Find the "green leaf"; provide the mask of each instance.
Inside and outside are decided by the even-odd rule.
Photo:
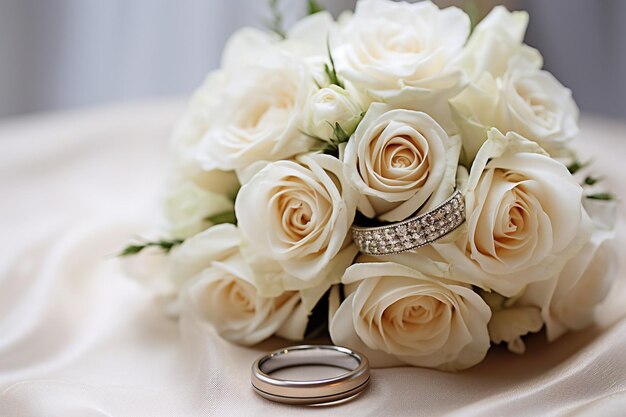
[[[329,122],[328,122],[333,129],[333,136],[330,140],[326,140],[308,135],[316,139],[321,142],[311,150],[315,151],[319,151],[323,153],[338,157],[339,145],[348,141],[350,136],[341,126],[337,121],[334,126]]]
[[[315,0],[308,0],[308,15],[312,15],[320,12],[326,10]]]
[[[599,193],[588,195],[587,194],[586,198],[596,200],[606,201],[610,201],[615,199],[614,195],[610,193],[605,192],[603,193]]]
[[[269,6],[271,15],[271,19],[266,24],[269,30],[273,31],[275,33],[282,39],[286,39],[286,31],[283,25],[283,16],[278,3],[280,0],[269,0]]]
[[[496,312],[502,310],[504,306],[507,299],[503,296],[495,292],[489,292],[484,290],[480,288],[477,288],[477,291],[480,296],[490,308],[492,311]]]
[[[590,161],[584,162],[578,161],[580,160],[576,160],[571,163],[571,164],[567,166],[567,168],[572,175],[576,173],[590,164]]]
[[[156,247],[160,249],[165,253],[169,253],[172,248],[183,243],[183,239],[173,239],[169,240],[165,239],[163,239],[156,241],[130,245],[123,249],[117,256],[123,257],[130,256],[138,254],[147,248],[152,247]]]
[[[463,8],[466,13],[470,19],[470,33],[474,31],[475,28],[480,21],[480,11],[475,0],[470,0],[465,3]]]
[[[352,134],[345,131],[341,125],[337,122],[333,126],[331,122],[327,122],[333,129],[332,137],[327,140],[302,132],[306,135],[318,141],[318,145],[313,147],[311,151],[316,151],[338,157],[339,145],[348,141]],[[362,112],[360,116],[361,120],[364,116],[365,112]]]
[[[237,219],[234,210],[230,210],[228,211],[222,212],[211,216],[207,216],[204,220],[209,222],[215,225],[228,223],[237,225]]]
[[[235,202],[241,187],[239,185],[236,189],[229,193],[228,193],[227,197],[232,201]]]
[[[334,141],[338,144],[342,143],[347,142],[350,136],[341,126],[337,121],[334,126],[330,125],[333,129],[333,137]]]
[[[344,85],[338,77],[333,57],[331,51],[329,37],[327,37],[327,48],[328,56],[330,64],[324,64],[324,70],[328,78],[331,85],[333,84],[338,86],[344,89]]]
[[[592,186],[602,180],[602,178],[597,177],[587,176],[584,180],[584,185]]]

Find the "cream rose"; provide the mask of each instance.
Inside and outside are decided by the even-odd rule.
[[[466,160],[470,163],[486,138],[486,133],[492,126],[503,132],[513,131],[535,142],[555,157],[561,155],[566,151],[566,145],[579,133],[577,124],[579,111],[572,97],[571,91],[558,82],[550,73],[540,70],[540,65],[518,55],[510,60],[507,72],[500,78],[495,78],[489,73],[485,73],[476,83],[472,84],[450,102],[454,118],[461,132]]]
[[[249,252],[255,255],[277,261],[288,274],[296,277],[297,281],[283,282],[283,290],[304,289],[315,287],[326,288],[334,281],[338,281],[341,276],[329,277],[330,272],[334,270],[338,263],[346,267],[352,262],[357,250],[351,242],[350,229],[355,214],[356,194],[343,180],[341,162],[332,156],[320,154],[300,155],[296,161],[280,161],[269,164],[250,179],[240,190],[235,207],[240,229],[245,237]]]
[[[457,136],[449,137],[436,121],[424,113],[409,110],[391,109],[388,105],[373,103],[346,146],[343,158],[345,176],[361,194],[358,206],[359,210],[367,217],[376,217],[383,221],[397,221],[404,220],[419,209],[428,209],[440,203],[451,195],[455,187],[455,178],[460,149],[460,140]]]
[[[208,75],[202,86],[195,91],[186,111],[174,130],[171,138],[172,164],[172,168],[169,173],[170,193],[174,193],[186,182],[191,182],[206,192],[219,194],[225,196],[233,195],[239,186],[235,173],[231,171],[211,170],[204,170],[197,159],[198,147],[205,134],[211,127],[214,121],[214,113],[219,103],[218,97],[215,93],[224,78],[224,73],[220,71],[214,71]]]
[[[203,169],[239,170],[258,160],[279,160],[309,150],[313,144],[313,140],[302,133],[302,108],[315,86],[307,65],[303,60],[287,53],[278,46],[268,43],[262,39],[251,43],[242,42],[241,38],[249,39],[245,32],[233,37],[226,48],[223,66],[224,75],[218,88],[213,92],[219,105],[213,107],[213,120],[197,149],[197,157]]]
[[[165,203],[165,213],[169,223],[169,230],[174,237],[181,238],[186,238],[206,229],[212,225],[208,217],[234,210],[234,202],[227,196],[209,191],[201,187],[190,181],[185,181],[174,188],[167,197]]]
[[[349,135],[353,133],[357,125],[361,119],[361,113],[364,111],[356,94],[351,94],[345,89],[336,85],[330,85],[330,86],[322,88],[309,97],[304,109],[304,129],[307,134],[326,140],[333,139],[333,134],[336,123]]]
[[[211,227],[206,230],[188,238],[179,246],[173,248],[169,255],[168,275],[176,288],[180,289],[205,268],[209,267],[213,261],[222,261],[234,255],[238,252],[241,241],[240,235],[236,226],[231,224],[221,224]]]
[[[302,340],[308,320],[308,312],[304,309],[298,292],[290,291],[275,297],[268,298],[259,296],[252,274],[241,255],[237,254],[221,262],[214,262],[200,273],[182,292],[183,299],[200,319],[209,323],[221,337],[233,342],[244,345],[252,345],[260,342],[275,334],[293,340]]]
[[[454,244],[434,244],[438,252],[459,272],[454,275],[467,278],[469,283],[511,297],[519,293],[527,284],[549,279],[561,270],[567,261],[578,253],[588,238],[592,225],[582,206],[582,188],[562,164],[552,159],[537,145],[512,132],[505,136],[495,129],[491,129],[487,140],[479,152],[472,166],[465,192],[466,204],[467,232],[462,234]]]
[[[411,253],[389,258],[390,262],[376,262],[372,259],[362,258],[362,263],[355,264],[346,270],[342,282],[346,284],[347,296],[333,315],[329,327],[331,338],[335,344],[349,347],[364,353],[374,367],[396,366],[405,364],[449,370],[465,369],[479,363],[485,356],[490,344],[487,328],[491,313],[486,303],[467,285],[453,283],[409,266],[413,262]]]
[[[452,7],[441,10],[429,0],[413,4],[381,0],[364,0],[358,2],[354,14],[341,29],[342,45],[336,49],[336,60],[339,74],[367,93],[376,100],[386,102],[394,106],[427,112],[449,131],[456,129],[451,120],[448,100],[459,92],[465,84],[464,72],[449,65],[461,51],[468,37],[470,26],[469,18],[462,10]]]
[[[275,334],[295,340],[301,340],[306,330],[308,311],[304,306],[298,292],[286,292],[274,297],[260,297],[257,291],[252,272],[239,251],[240,238],[236,226],[227,224],[213,227],[204,232],[190,238],[172,252],[169,274],[176,287],[180,288],[179,299],[177,308],[190,313],[215,329],[220,336],[236,343],[247,345],[255,344]]]
[[[511,58],[520,55],[535,63],[538,67],[542,67],[542,57],[537,50],[523,43],[524,38],[529,18],[528,13],[524,11],[509,12],[504,6],[496,6],[491,11],[476,27],[460,55],[455,61],[453,65],[461,68],[469,77],[470,81],[477,82],[486,71],[495,78],[501,77],[506,73]]]
[[[546,326],[546,331],[549,342],[554,340],[569,330],[579,331],[593,323],[596,306],[605,298],[617,274],[617,254],[614,246],[615,230],[615,208],[618,204],[614,201],[601,201],[587,206],[596,226],[590,238],[577,256],[569,260],[562,271],[551,280],[530,284],[522,298],[521,303],[540,307]]]

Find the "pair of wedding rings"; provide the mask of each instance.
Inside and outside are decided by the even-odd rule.
[[[253,364],[251,382],[256,393],[269,400],[285,403],[307,405],[314,404],[331,403],[351,398],[362,392],[369,384],[369,364],[367,358],[357,352],[343,347],[327,345],[304,345],[281,349],[261,357]],[[448,199],[433,209],[404,221],[382,226],[372,227],[352,226],[352,232],[354,241],[361,252],[368,255],[381,256],[405,252],[435,242],[459,227],[465,220],[465,206],[463,196],[459,191],[455,191]],[[286,380],[271,375],[275,372],[287,368],[312,365],[337,367],[349,371],[340,375],[330,378],[307,380]]]

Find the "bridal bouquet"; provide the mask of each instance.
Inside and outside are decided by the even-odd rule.
[[[328,331],[333,342],[365,353],[373,366],[411,365],[457,371],[481,362],[492,344],[505,343],[512,352],[524,353],[523,336],[544,329],[549,341],[592,324],[595,306],[606,296],[614,276],[615,256],[611,245],[616,202],[598,187],[598,178],[584,174],[586,164],[577,160],[569,142],[577,135],[578,110],[569,90],[542,68],[541,53],[523,42],[529,15],[497,7],[472,30],[468,14],[455,7],[441,9],[429,1],[412,4],[385,0],[360,0],[354,13],[341,15],[337,21],[311,3],[313,13],[284,31],[276,14],[272,32],[248,28],[233,34],[224,50],[221,68],[211,73],[195,94],[173,137],[174,166],[169,195],[165,202],[169,239],[129,246],[122,254],[134,254],[149,246],[160,247],[168,253],[168,274],[177,310],[188,309],[224,339],[249,346],[274,335],[298,341],[316,331]]]

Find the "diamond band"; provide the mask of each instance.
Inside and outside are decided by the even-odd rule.
[[[388,225],[375,227],[366,227],[352,226],[352,233],[354,241],[362,253],[377,256],[395,254],[418,248],[434,242],[456,229],[465,221],[465,206],[463,197],[459,191],[455,191],[450,198],[429,212],[420,215],[400,222]]]

